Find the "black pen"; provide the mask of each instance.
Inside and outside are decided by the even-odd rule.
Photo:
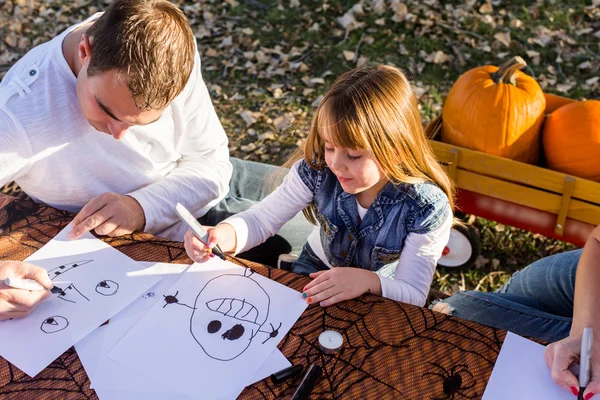
[[[306,400],[310,395],[315,385],[320,377],[322,373],[322,368],[319,366],[314,364],[309,367],[307,371],[303,377],[296,391],[292,396],[291,400]]]
[[[206,245],[210,244],[209,243],[209,236],[202,226],[184,206],[179,203],[177,203],[175,208],[177,213],[181,220],[187,224],[196,237]],[[217,244],[211,251],[216,255],[223,260],[226,260],[225,256],[222,251]]]

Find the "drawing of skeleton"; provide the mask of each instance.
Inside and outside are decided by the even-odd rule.
[[[271,331],[260,330],[268,319],[270,304],[270,298],[268,294],[257,281],[251,278],[253,271],[249,269],[244,269],[243,275],[235,274],[224,274],[211,279],[206,283],[197,296],[193,307],[179,302],[177,298],[178,292],[173,295],[164,296],[165,304],[163,308],[170,304],[176,304],[192,309],[192,314],[190,320],[190,331],[194,339],[206,354],[211,358],[222,361],[229,361],[238,357],[249,347],[256,335],[260,332],[267,336],[262,344],[278,335],[281,324],[276,328],[270,323]],[[247,295],[250,294],[250,298],[238,298],[230,296],[232,288]]]

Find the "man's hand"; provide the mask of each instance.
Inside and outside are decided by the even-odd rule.
[[[28,315],[35,310],[40,303],[51,295],[50,289],[54,286],[48,275],[46,270],[37,266],[23,262],[13,261],[0,261],[0,321],[15,318],[22,318]],[[33,279],[49,290],[31,291],[27,290],[10,288],[3,283],[6,277],[26,279]]]
[[[73,226],[68,238],[72,240],[77,239],[87,232],[93,230],[99,235],[106,235],[112,237],[122,236],[143,228],[145,224],[145,217],[143,209],[135,199],[129,196],[109,192],[95,197],[87,204],[86,204],[73,220]]]
[[[303,289],[303,295],[309,304],[319,303],[323,307],[329,306],[342,301],[355,298],[365,293],[381,294],[381,286],[379,278],[374,272],[357,268],[341,267],[325,270],[309,274],[313,280]]]

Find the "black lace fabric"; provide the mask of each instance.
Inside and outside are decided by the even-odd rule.
[[[354,300],[343,302],[331,307],[310,306],[278,346],[291,363],[304,365],[317,364],[323,368],[323,375],[312,392],[311,399],[477,399],[481,398],[505,336],[505,332],[373,295],[365,295]],[[42,399],[80,399],[97,398],[75,351],[71,348],[33,379],[0,357],[0,398],[25,400]],[[0,195],[0,260],[22,260],[43,246],[71,221],[74,215],[31,202]],[[169,241],[146,234],[137,233],[122,237],[101,239],[135,260],[176,263],[191,263],[181,243]],[[299,383],[298,378],[275,386],[268,378],[247,387],[241,395],[240,399],[289,399]],[[299,291],[309,282],[308,278],[288,272],[269,268],[240,259],[230,258],[229,260]],[[344,345],[340,353],[324,354],[318,346],[318,335],[325,330],[335,330],[344,336]]]

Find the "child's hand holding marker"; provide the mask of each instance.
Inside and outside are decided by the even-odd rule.
[[[45,269],[36,266],[28,263],[15,261],[0,261],[0,321],[15,318],[21,318],[25,317],[35,310],[40,303],[50,296],[53,285]],[[32,280],[31,284],[38,283],[42,290],[30,290],[12,287],[14,286],[20,287],[17,282],[24,283]],[[9,287],[5,282],[5,278],[9,278],[9,282],[14,281]]]
[[[204,262],[215,256],[216,252],[213,251],[219,243],[219,247],[224,247],[226,252],[231,251],[235,248],[235,232],[232,226],[228,224],[222,224],[215,227],[204,227],[207,233],[208,238],[205,244],[190,228],[186,233],[184,243],[187,254],[194,262]]]

